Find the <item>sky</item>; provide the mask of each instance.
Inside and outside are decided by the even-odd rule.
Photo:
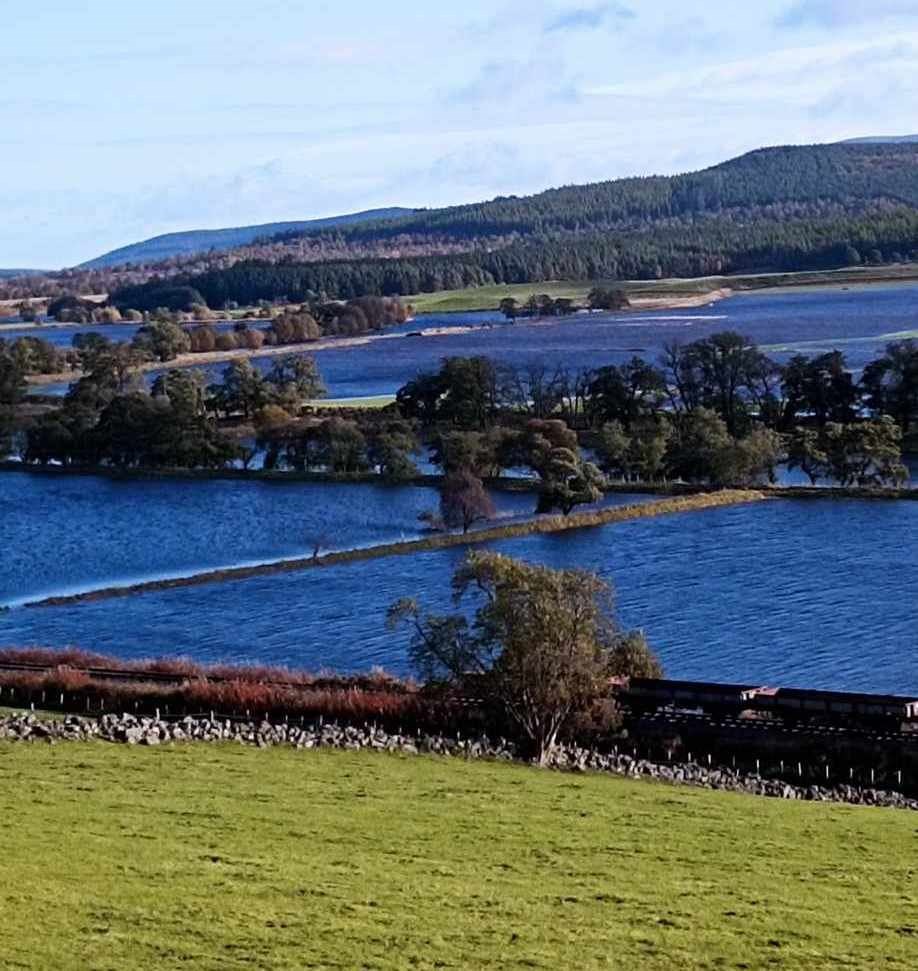
[[[0,0],[3,53],[0,89],[0,267],[56,268],[82,262],[115,247],[171,231],[311,218],[391,205],[438,206],[622,176],[694,170],[764,145],[831,141],[854,136],[918,133],[918,0],[611,0],[439,0],[246,0],[27,0]]]

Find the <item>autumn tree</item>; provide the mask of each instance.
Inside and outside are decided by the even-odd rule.
[[[492,711],[512,724],[541,765],[546,763],[563,733],[608,690],[608,679],[613,672],[629,674],[628,651],[616,650],[623,638],[612,613],[612,588],[596,575],[582,570],[557,570],[526,564],[495,553],[473,552],[453,576],[454,601],[458,607],[468,595],[474,594],[477,607],[471,620],[463,614],[441,616],[424,613],[415,600],[400,600],[389,609],[389,624],[395,626],[407,623],[411,632],[409,650],[413,665],[427,682],[446,682],[476,697],[482,697]],[[641,654],[641,671],[646,671],[646,658]]]
[[[485,489],[481,480],[468,469],[452,472],[443,479],[440,495],[440,515],[445,527],[452,529],[461,528],[465,534],[475,523],[492,519],[497,514],[493,501]]]

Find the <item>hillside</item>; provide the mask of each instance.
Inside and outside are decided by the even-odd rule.
[[[914,816],[908,812],[777,800],[593,775],[575,775],[504,764],[377,754],[177,745],[151,748],[82,743],[0,745],[5,784],[0,791],[0,813],[16,823],[0,829],[5,885],[0,921],[5,968],[225,969],[375,968],[576,969],[825,968],[915,968]]]
[[[4,269],[0,268],[0,279],[13,279],[18,277],[29,276],[44,273],[45,271],[30,269]]]
[[[734,214],[743,219],[758,215],[821,215],[834,209],[834,214],[861,213],[867,205],[902,204],[918,207],[918,145],[906,142],[887,145],[826,145],[761,149],[701,171],[682,175],[629,178],[587,185],[558,188],[528,197],[506,197],[478,204],[426,211],[382,225],[353,227],[344,234],[351,239],[375,237],[382,233],[467,235],[583,233],[590,230],[626,230],[678,220]]]
[[[918,261],[918,142],[904,141],[764,148],[700,171],[672,176],[647,176],[552,189],[528,197],[500,197],[482,203],[427,210],[379,210],[333,219],[168,236],[119,250],[76,270],[0,282],[0,300],[78,293],[113,293],[119,306],[147,307],[164,279],[195,287],[215,309],[232,300],[245,305],[260,300],[307,301],[322,293],[335,298],[423,293],[477,286],[521,285],[552,280],[579,282],[731,275],[739,273],[811,271]],[[187,251],[157,262],[152,247],[164,240],[167,250],[176,238],[184,245],[211,247],[207,252]],[[146,262],[112,267],[125,258]],[[240,232],[249,242],[231,244]]]
[[[918,134],[913,135],[895,136],[871,136],[856,138],[847,140],[842,144],[893,144],[918,143]]]
[[[322,292],[346,299],[372,294],[391,295],[500,284],[523,284],[555,279],[578,281],[708,276],[741,272],[815,270],[918,259],[918,143],[784,147],[759,150],[702,171],[669,177],[654,176],[559,188],[528,197],[505,197],[478,204],[420,211],[401,218],[335,227],[333,238],[318,232],[304,239],[289,233],[185,278],[214,308],[232,300],[242,303],[285,297],[296,302]],[[135,285],[116,295],[121,306],[144,300],[144,288]]]
[[[80,265],[79,269],[94,269],[117,266],[129,263],[153,263],[178,257],[210,252],[221,252],[248,245],[260,239],[293,234],[301,235],[355,223],[388,220],[411,215],[413,209],[387,208],[313,220],[283,222],[214,230],[199,230],[170,233],[116,249]]]

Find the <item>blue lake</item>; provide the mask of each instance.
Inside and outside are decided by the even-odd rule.
[[[315,356],[332,397],[357,397],[391,394],[420,371],[435,369],[442,357],[481,354],[516,367],[542,361],[575,369],[622,362],[637,354],[656,361],[665,344],[675,341],[686,343],[725,329],[735,330],[757,342],[779,361],[797,353],[816,354],[835,349],[844,351],[852,368],[858,369],[881,353],[888,342],[906,334],[918,337],[918,283],[902,284],[740,294],[711,306],[694,310],[581,315],[559,320],[505,322],[498,313],[432,314],[390,331],[403,336],[356,346],[317,350]],[[408,337],[409,332],[423,327],[457,330],[437,336]],[[225,364],[204,368],[215,381]],[[66,386],[44,388],[45,393],[64,393]],[[271,359],[262,358],[259,366],[270,367]]]
[[[643,521],[564,535],[534,537],[498,544],[507,553],[554,565],[594,568],[615,582],[623,623],[645,628],[672,676],[918,693],[918,502],[774,501],[765,504]],[[8,474],[0,478],[0,604],[82,589],[309,553],[316,541],[330,549],[384,542],[417,534],[417,514],[436,505],[433,489],[288,483],[131,481]],[[385,609],[395,599],[413,594],[438,610],[449,607],[449,577],[461,553],[447,551],[45,610],[15,609],[0,615],[0,644],[75,645],[127,655],[188,654],[204,659],[256,660],[352,670],[378,664],[404,671],[405,637],[385,631]],[[484,353],[516,365],[539,361],[575,368],[619,361],[638,353],[654,359],[668,340],[690,341],[728,327],[748,335],[777,357],[842,349],[856,368],[877,355],[887,341],[918,330],[918,284],[830,290],[745,294],[698,311],[580,316],[561,322],[500,323],[494,314],[431,316],[405,327],[475,328],[437,337],[401,337],[316,353],[333,397],[389,393],[447,355]],[[504,493],[495,497],[505,517],[530,512],[532,496]]]
[[[914,606],[918,579],[918,502],[775,500],[760,504],[643,520],[572,533],[530,537],[494,544],[497,550],[535,562],[596,570],[616,585],[620,618],[626,626],[644,628],[671,676],[905,693],[918,693],[918,620]],[[16,608],[0,616],[0,644],[77,645],[124,655],[183,654],[206,660],[252,660],[357,671],[378,664],[398,673],[405,670],[405,636],[385,630],[385,610],[397,598],[414,595],[435,610],[449,610],[449,578],[462,553],[452,550],[303,571],[299,573],[152,593],[124,599],[45,609]],[[56,585],[79,550],[53,551],[53,566],[35,556],[36,575],[29,585],[37,589]],[[186,560],[163,549],[148,554],[135,513],[122,536],[125,547],[144,542],[137,554],[147,568]],[[252,518],[253,501],[242,495],[230,520],[235,525]],[[225,543],[234,526],[212,517],[216,541]],[[72,574],[81,578],[92,572],[85,564],[71,563]],[[119,542],[107,525],[95,524],[115,547]],[[202,525],[188,549],[208,534]],[[194,559],[204,564],[223,557],[201,555]],[[354,504],[366,502],[366,495],[356,492]],[[96,563],[93,545],[83,554]]]
[[[104,477],[9,473],[0,475],[0,537],[4,546],[0,567],[0,605],[52,595],[233,566],[312,554],[317,543],[325,550],[345,549],[414,538],[421,534],[420,513],[438,508],[438,492],[433,487],[241,481],[113,480]],[[525,492],[492,492],[499,523],[532,514],[536,496]],[[647,496],[610,495],[603,498],[601,505],[646,501]]]

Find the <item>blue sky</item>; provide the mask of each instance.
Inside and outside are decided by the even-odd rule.
[[[152,0],[128,3],[123,0],[0,0],[3,70],[0,107],[0,266],[58,267],[79,262],[119,245],[168,231],[320,216],[384,205],[440,205],[625,175],[690,170],[765,144],[825,141],[866,134],[918,132],[918,0],[706,0],[621,0],[593,2],[374,0]]]

